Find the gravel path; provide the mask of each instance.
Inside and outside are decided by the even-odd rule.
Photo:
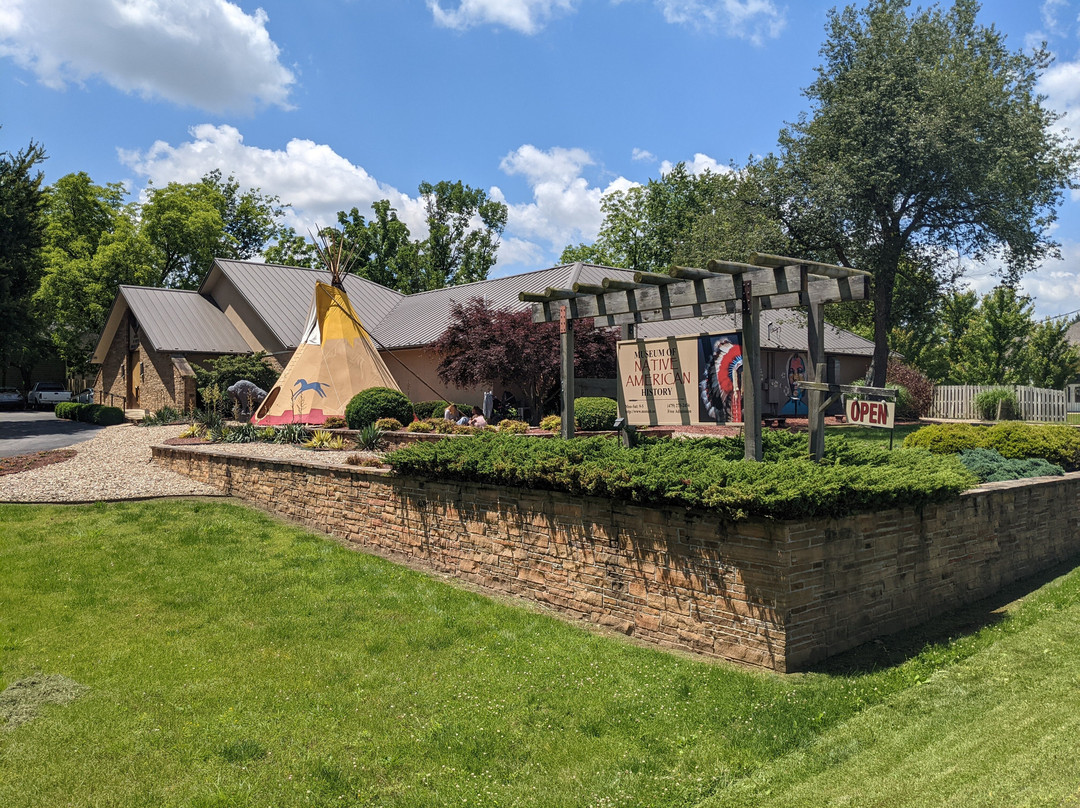
[[[220,496],[218,491],[152,463],[150,447],[179,434],[185,427],[181,425],[146,428],[126,424],[104,428],[91,439],[71,446],[78,454],[70,460],[25,472],[0,477],[0,502],[85,502],[193,495]]]
[[[183,424],[157,427],[141,427],[125,424],[102,429],[92,439],[70,446],[78,452],[74,459],[32,470],[0,477],[0,502],[47,502],[51,503],[108,501],[173,496],[220,496],[221,492],[153,463],[150,448],[178,435],[187,427]],[[345,465],[349,455],[376,456],[371,453],[351,451],[315,451],[288,445],[252,443],[192,445],[186,448],[277,459],[298,460],[328,465]]]

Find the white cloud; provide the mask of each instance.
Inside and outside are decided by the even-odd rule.
[[[603,220],[600,204],[603,195],[616,190],[623,190],[636,184],[620,176],[605,187],[591,186],[581,172],[594,161],[584,149],[553,148],[545,152],[527,143],[503,158],[499,167],[508,174],[524,176],[533,193],[533,202],[508,205],[508,230],[522,236],[539,239],[548,243],[552,248],[559,249],[570,243],[594,240]],[[491,192],[503,198],[501,190],[495,187]]]
[[[683,24],[703,31],[719,31],[731,36],[748,40],[760,46],[766,39],[777,38],[786,24],[786,9],[779,9],[772,0],[655,0],[657,6],[662,10],[665,20],[670,23]]]
[[[657,158],[654,154],[646,150],[634,147],[636,148],[633,148],[631,158],[635,161],[655,162]]]
[[[1044,26],[1050,31],[1054,33],[1060,33],[1059,12],[1067,9],[1069,5],[1069,0],[1045,0],[1041,7],[1041,14]]]
[[[1046,95],[1046,104],[1062,116],[1054,127],[1060,132],[1066,132],[1074,140],[1080,139],[1080,59],[1070,62],[1060,62],[1053,65],[1044,73],[1039,84],[1039,91]],[[1071,193],[1073,201],[1080,200],[1080,190],[1074,189]]]
[[[1061,259],[1047,260],[1042,266],[1023,276],[1018,286],[1019,290],[1033,299],[1033,312],[1037,319],[1073,314],[1080,311],[1080,242],[1064,240],[1061,247]],[[984,262],[977,262],[965,259],[961,262],[964,268],[963,283],[981,296],[986,294],[1001,282],[999,262],[992,258]]]
[[[279,62],[279,50],[267,31],[268,16],[261,8],[249,15],[229,0],[5,0],[0,15],[0,55],[9,56],[22,67],[35,73],[44,85],[57,89],[98,77],[119,90],[216,112],[249,111],[260,105],[288,106],[288,95],[296,77]]]
[[[746,39],[759,45],[766,39],[776,38],[786,25],[786,9],[778,8],[772,0],[653,0],[668,23],[686,25],[701,31],[721,32],[734,37]],[[500,26],[528,35],[537,34],[555,16],[574,12],[579,0],[457,0],[457,6],[444,7],[445,0],[426,0],[437,26],[460,30],[482,25]],[[613,5],[627,0],[611,0]]]
[[[378,180],[337,153],[329,146],[299,139],[290,140],[283,150],[266,149],[245,145],[241,134],[235,127],[204,124],[191,129],[192,140],[175,146],[159,141],[144,152],[120,152],[120,160],[138,175],[161,187],[171,181],[194,182],[214,168],[220,168],[226,175],[233,174],[242,187],[256,187],[294,206],[287,214],[287,222],[303,235],[318,225],[325,226],[336,223],[336,212],[357,207],[366,218],[371,216],[371,202],[388,198],[415,237],[422,238],[426,233],[422,202]]]
[[[709,171],[715,174],[732,173],[733,170],[729,166],[721,164],[706,154],[698,152],[694,154],[693,160],[688,161],[684,161],[687,169],[692,175],[699,175],[707,171]],[[666,175],[673,169],[676,164],[671,161],[666,160],[661,162],[661,174]]]
[[[432,12],[436,24],[443,27],[461,30],[484,24],[500,26],[529,35],[537,33],[556,14],[569,12],[574,9],[574,0],[460,0],[457,8],[443,8],[441,0],[428,0],[428,5]]]

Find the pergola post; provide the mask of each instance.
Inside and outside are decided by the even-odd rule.
[[[809,370],[811,382],[826,383],[826,372],[824,342],[824,304],[811,301],[807,307]],[[824,457],[824,440],[825,394],[819,390],[807,389],[809,448],[811,458],[819,462]]]
[[[560,323],[561,379],[562,401],[562,417],[561,437],[568,440],[574,436],[574,422],[575,418],[574,405],[575,394],[574,387],[574,321],[567,318],[567,308],[564,304],[561,308]]]
[[[744,455],[747,460],[761,461],[763,455],[762,440],[760,349],[760,299],[753,296],[752,282],[746,280],[742,285],[742,340],[743,374],[742,382],[743,396]]]

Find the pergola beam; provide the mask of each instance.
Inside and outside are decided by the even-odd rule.
[[[771,254],[753,252],[750,259],[753,265],[775,267],[798,266],[806,267],[809,274],[837,279],[855,276],[863,276],[870,277],[871,273],[861,270],[841,266]]]

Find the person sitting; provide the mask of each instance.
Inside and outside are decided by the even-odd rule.
[[[454,423],[460,423],[460,418],[465,417],[456,404],[451,403],[444,412],[444,420],[450,421]]]
[[[470,426],[483,428],[487,426],[486,420],[484,417],[483,412],[479,406],[474,406],[472,409],[472,416],[468,422]]]

